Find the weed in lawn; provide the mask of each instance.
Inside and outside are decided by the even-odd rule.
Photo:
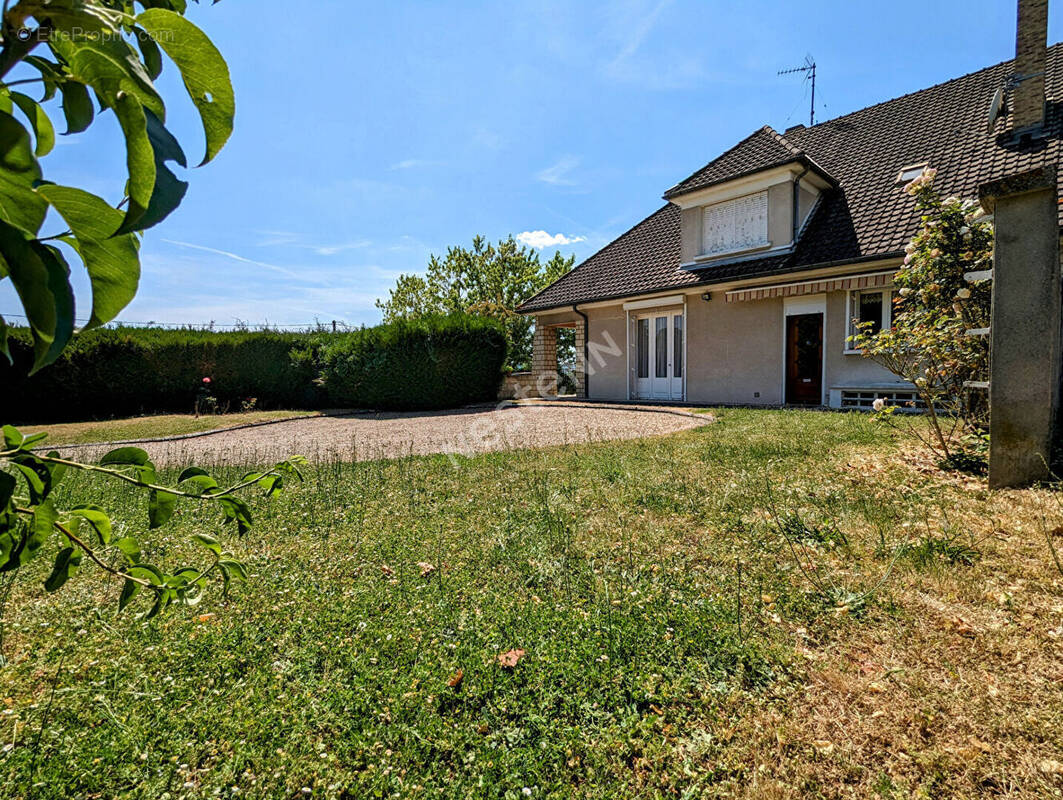
[[[946,535],[926,535],[914,543],[905,544],[902,550],[903,555],[909,559],[917,566],[924,567],[930,564],[944,562],[953,565],[972,566],[981,555],[979,550],[969,544],[959,541],[959,532]]]

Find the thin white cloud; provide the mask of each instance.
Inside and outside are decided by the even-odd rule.
[[[228,258],[235,261],[246,264],[261,267],[272,270],[290,277],[297,278],[301,276],[291,270],[276,265],[247,258],[235,253],[206,246],[174,240],[164,239],[162,241],[179,247],[201,251]]]
[[[622,43],[621,49],[606,69],[617,67],[635,54],[656,25],[659,17],[665,8],[671,4],[672,0],[660,0],[652,8],[633,24],[628,27],[626,39]]]
[[[317,254],[323,256],[331,256],[339,253],[368,247],[372,243],[368,240],[360,240],[343,244],[333,245],[311,245],[310,248]]]
[[[347,251],[365,248],[373,243],[367,239],[356,240],[337,244],[327,244],[302,241],[304,237],[296,233],[281,231],[267,231],[256,232],[266,238],[256,243],[256,247],[291,247],[311,251],[320,256],[330,256]]]
[[[563,157],[554,164],[540,171],[536,177],[539,181],[553,185],[564,186],[571,186],[576,185],[576,181],[569,177],[569,173],[579,165],[580,161],[574,156],[569,155]]]
[[[433,160],[420,159],[414,158],[405,159],[394,164],[389,167],[390,171],[415,169],[418,168],[441,165],[444,162]]]
[[[527,231],[517,234],[515,238],[524,245],[537,249],[542,249],[546,247],[568,245],[585,241],[585,237],[580,236],[574,237],[569,237],[560,233],[553,235],[544,230],[537,230],[535,231]]]

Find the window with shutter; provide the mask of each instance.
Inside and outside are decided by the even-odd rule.
[[[704,210],[702,256],[721,255],[768,246],[767,192],[765,191],[708,206]]]

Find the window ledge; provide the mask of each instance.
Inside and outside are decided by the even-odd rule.
[[[708,254],[700,254],[694,256],[694,261],[699,263],[708,262],[743,254],[757,252],[770,249],[772,245],[770,241],[765,241],[755,245],[731,250]]]
[[[861,355],[864,353],[863,349],[858,349],[846,348],[843,352],[844,355]]]

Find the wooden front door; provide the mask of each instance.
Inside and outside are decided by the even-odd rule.
[[[786,317],[787,326],[786,341],[786,403],[798,405],[821,405],[823,401],[822,390],[823,350],[823,313],[794,315]]]

